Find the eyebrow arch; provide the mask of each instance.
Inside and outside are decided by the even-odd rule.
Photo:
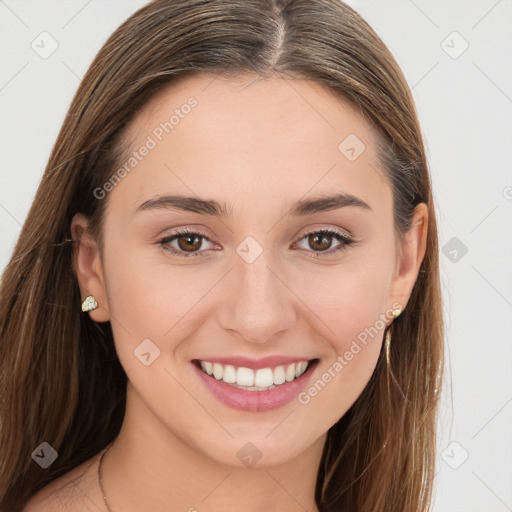
[[[290,214],[293,216],[303,216],[325,211],[333,210],[345,207],[353,206],[365,209],[371,211],[372,209],[369,204],[353,195],[348,193],[339,193],[337,194],[311,199],[297,201],[292,207]]]
[[[230,216],[225,205],[213,200],[208,200],[179,195],[167,195],[165,196],[157,197],[146,201],[137,208],[135,213],[142,211],[154,209],[170,209],[181,210],[200,214],[221,217],[230,217]]]
[[[136,213],[140,211],[145,211],[153,209],[173,209],[196,213],[204,215],[214,216],[227,218],[231,217],[225,205],[216,201],[178,195],[167,195],[148,200],[143,203],[136,209]],[[347,193],[339,193],[332,195],[324,196],[312,199],[302,200],[297,201],[292,207],[290,211],[290,215],[295,216],[304,216],[325,211],[333,210],[345,207],[353,206],[365,209],[371,211],[372,209],[365,201]]]

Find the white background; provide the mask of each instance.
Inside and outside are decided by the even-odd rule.
[[[446,316],[447,370],[438,441],[439,447],[434,512],[512,512],[512,181],[512,4],[511,0],[487,1],[353,0],[348,2],[370,23],[392,51],[404,71],[415,98],[426,143],[440,227],[441,264]],[[80,0],[54,1],[0,0],[0,227],[0,270],[6,266],[72,97],[86,69],[105,40],[124,19],[147,2],[140,0]],[[30,46],[46,30],[59,45],[55,52],[44,60]],[[463,256],[462,244],[468,248]]]

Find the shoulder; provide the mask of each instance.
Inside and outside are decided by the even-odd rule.
[[[30,498],[22,512],[96,512],[104,510],[102,506],[103,499],[97,483],[97,465],[100,453],[46,485]]]

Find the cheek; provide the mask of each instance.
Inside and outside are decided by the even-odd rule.
[[[133,351],[144,339],[150,339],[166,357],[170,357],[178,344],[175,340],[186,337],[192,324],[197,322],[194,306],[202,300],[218,278],[206,271],[199,271],[197,266],[169,264],[157,248],[149,250],[145,248],[129,248],[125,243],[122,258],[113,257],[105,258],[105,275],[112,327],[119,355],[128,365],[127,372],[133,363]],[[115,250],[115,238],[110,249],[110,254],[122,254]],[[198,278],[199,273],[203,278]]]
[[[354,259],[336,269],[330,268],[316,273],[313,284],[302,280],[300,285],[296,286],[297,294],[302,297],[307,297],[307,304],[322,322],[324,326],[321,332],[324,338],[330,341],[331,345],[339,355],[349,349],[352,341],[358,339],[364,342],[366,336],[369,339],[376,337],[376,331],[382,331],[385,327],[385,318],[389,287],[392,269],[385,260],[368,265],[367,260]]]
[[[308,295],[305,287],[297,293],[308,297],[308,305],[322,321],[317,323],[317,330],[321,330],[322,339],[328,344],[328,355],[319,367],[316,378],[299,398],[299,403],[329,416],[328,423],[333,424],[345,413],[361,394],[373,374],[381,350],[384,329],[390,320],[390,314],[386,308],[389,285],[392,269],[390,261],[383,260],[373,260],[373,264],[368,264],[368,260],[352,260],[341,268],[339,273],[327,272],[316,274],[314,285]]]
[[[382,308],[382,299],[379,295],[379,291],[372,288],[359,287],[358,292],[345,295],[337,289],[335,296],[337,300],[337,308],[330,311],[323,308],[323,320],[333,327],[334,333],[325,331],[325,341],[329,346],[329,355],[323,359],[317,369],[315,377],[308,386],[298,397],[298,403],[309,409],[311,418],[322,416],[322,423],[329,428],[333,425],[348,411],[364,390],[371,378],[377,364],[382,345],[385,322],[385,312]]]

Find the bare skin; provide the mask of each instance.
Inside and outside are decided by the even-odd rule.
[[[417,206],[412,227],[401,245],[401,255],[395,251],[391,191],[376,156],[374,133],[358,111],[316,82],[249,76],[230,81],[201,74],[166,88],[137,114],[128,131],[133,151],[140,149],[151,136],[158,144],[102,199],[108,201],[102,254],[82,214],[74,217],[71,230],[77,243],[75,266],[82,296],[94,295],[100,307],[89,314],[96,322],[111,321],[117,352],[129,379],[126,415],[120,433],[103,461],[105,489],[112,511],[141,511],[317,511],[314,498],[316,477],[328,429],[340,419],[365,388],[377,363],[385,327],[396,304],[405,309],[425,253],[428,218],[426,204]],[[218,401],[203,385],[191,360],[240,354],[257,359],[271,354],[320,360],[309,376],[308,387],[330,371],[329,383],[305,403],[296,399],[274,410],[259,412],[238,411]],[[97,484],[97,456],[53,483],[30,503],[26,511],[41,511],[57,494],[56,487],[83,473],[80,485],[68,485],[70,510],[107,510]],[[165,208],[136,210],[143,202],[175,193],[225,203],[229,218]],[[370,205],[369,209],[351,206],[299,216],[288,215],[294,202],[335,193],[349,193]],[[195,258],[166,253],[161,242],[182,227],[199,234]],[[366,328],[377,326],[379,332],[333,376],[333,366]],[[159,141],[153,131],[192,96],[198,103]],[[143,339],[151,339],[161,354],[147,367],[133,353]],[[308,234],[328,229],[340,232],[358,241],[334,253],[344,242],[331,236],[315,245]],[[366,146],[356,159],[351,160],[337,147],[351,133]],[[249,235],[263,251],[249,264],[236,249]],[[247,467],[236,454],[249,442],[256,447],[261,457],[254,467]],[[186,239],[166,241],[165,245],[185,254]],[[386,314],[386,324],[376,322]]]

